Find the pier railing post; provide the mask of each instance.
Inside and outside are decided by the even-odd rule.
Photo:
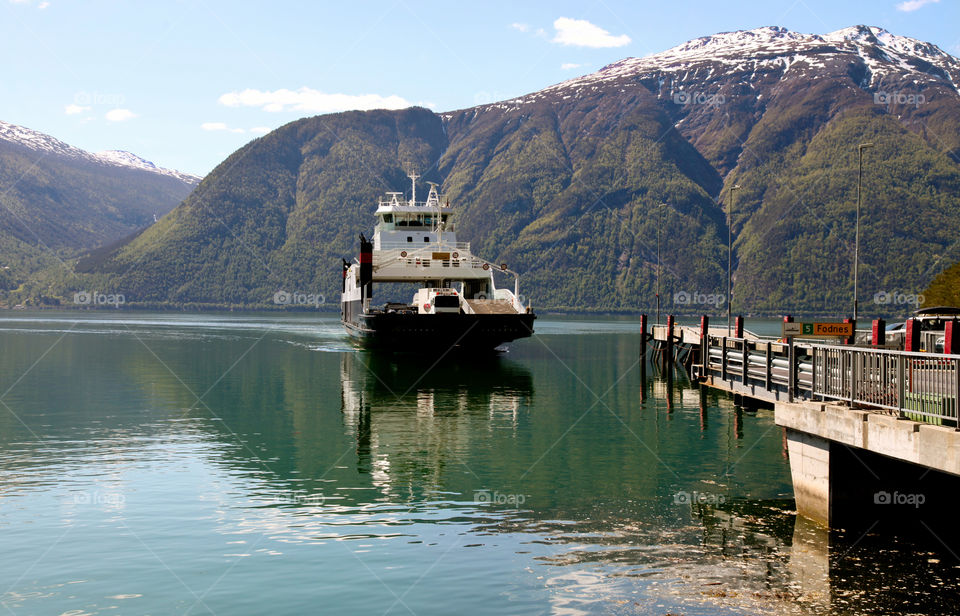
[[[770,390],[772,376],[771,349],[772,343],[768,341],[766,342],[765,361],[765,377],[764,382],[766,390]]]
[[[788,350],[788,402],[793,402],[795,393],[796,379],[796,356],[793,336],[787,338]]]
[[[741,335],[742,352],[742,382],[745,387],[748,381],[749,355],[749,348],[746,340]],[[741,324],[741,333],[742,335],[742,322]]]
[[[706,315],[702,315],[700,322],[700,334],[701,358],[702,372],[701,376],[705,376],[708,371],[709,363],[709,317]]]
[[[723,381],[727,381],[728,376],[727,355],[727,337],[724,335],[721,339],[722,346],[721,353],[721,377]]]

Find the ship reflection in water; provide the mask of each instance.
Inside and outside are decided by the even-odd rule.
[[[418,511],[408,522],[427,515],[415,495],[436,488],[449,502],[434,501],[430,506],[456,511],[446,520],[467,524],[475,546],[489,548],[504,543],[547,569],[540,573],[554,613],[594,613],[599,605],[623,605],[629,612],[654,613],[658,606],[682,607],[688,613],[779,613],[783,614],[880,613],[897,602],[896,579],[922,586],[951,574],[909,543],[868,535],[864,530],[831,532],[796,516],[788,491],[782,490],[787,462],[779,430],[772,422],[772,411],[741,409],[724,398],[695,388],[679,374],[669,379],[657,373],[636,390],[640,420],[627,429],[614,423],[609,434],[577,434],[582,461],[553,459],[532,482],[509,483],[529,470],[528,444],[542,397],[553,398],[552,390],[535,395],[533,375],[520,363],[496,357],[477,363],[440,362],[362,352],[341,356],[342,412],[346,430],[356,440],[356,469],[370,480],[385,502],[407,497]],[[655,451],[653,459],[616,453],[631,430]],[[951,597],[928,595],[913,601],[919,612],[937,613]],[[490,499],[491,472],[513,501]],[[465,503],[480,485],[488,499]],[[869,591],[855,580],[865,575],[873,579]],[[900,563],[889,563],[887,553],[902,554]]]
[[[476,431],[475,419],[489,419],[488,429],[516,430],[519,416],[529,411],[533,396],[533,383],[530,373],[521,365],[493,356],[483,356],[467,361],[460,357],[450,362],[425,357],[359,352],[343,354],[341,360],[341,406],[344,422],[357,441],[357,467],[360,472],[373,474],[374,483],[385,486],[391,482],[389,454],[404,457],[411,433],[416,433],[417,454],[428,456],[420,464],[454,462],[466,464],[460,457],[469,451],[472,442],[483,436]]]

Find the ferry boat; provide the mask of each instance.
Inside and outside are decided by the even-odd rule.
[[[378,201],[376,226],[370,240],[361,233],[359,256],[354,262],[343,261],[341,319],[348,333],[366,346],[391,348],[395,350],[443,354],[451,349],[489,350],[511,341],[532,335],[535,316],[529,304],[523,306],[519,291],[519,275],[504,264],[494,264],[473,254],[469,243],[457,242],[450,200],[441,200],[436,183],[431,183],[426,202],[416,202],[417,174],[411,174],[412,189],[409,201],[399,192],[390,192]],[[373,303],[374,285],[380,283],[411,283],[417,286],[410,303],[388,302],[378,306]],[[513,276],[514,289],[497,288],[494,273],[503,276]]]

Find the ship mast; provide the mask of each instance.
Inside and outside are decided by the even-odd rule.
[[[416,181],[420,176],[415,172],[411,171],[408,175],[412,182],[412,192],[411,196],[410,205],[416,205]]]
[[[428,182],[430,188],[426,204],[430,207],[431,203],[436,205],[436,215],[434,229],[436,234],[437,250],[441,250],[441,236],[442,230],[441,207],[436,183],[432,182]]]

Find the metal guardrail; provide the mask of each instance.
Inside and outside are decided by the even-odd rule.
[[[780,394],[786,394],[787,399],[833,400],[846,402],[852,407],[884,410],[902,417],[939,425],[958,427],[958,403],[960,399],[960,355],[908,352],[851,346],[797,343],[791,344],[762,340],[709,336],[701,353],[703,374]]]

